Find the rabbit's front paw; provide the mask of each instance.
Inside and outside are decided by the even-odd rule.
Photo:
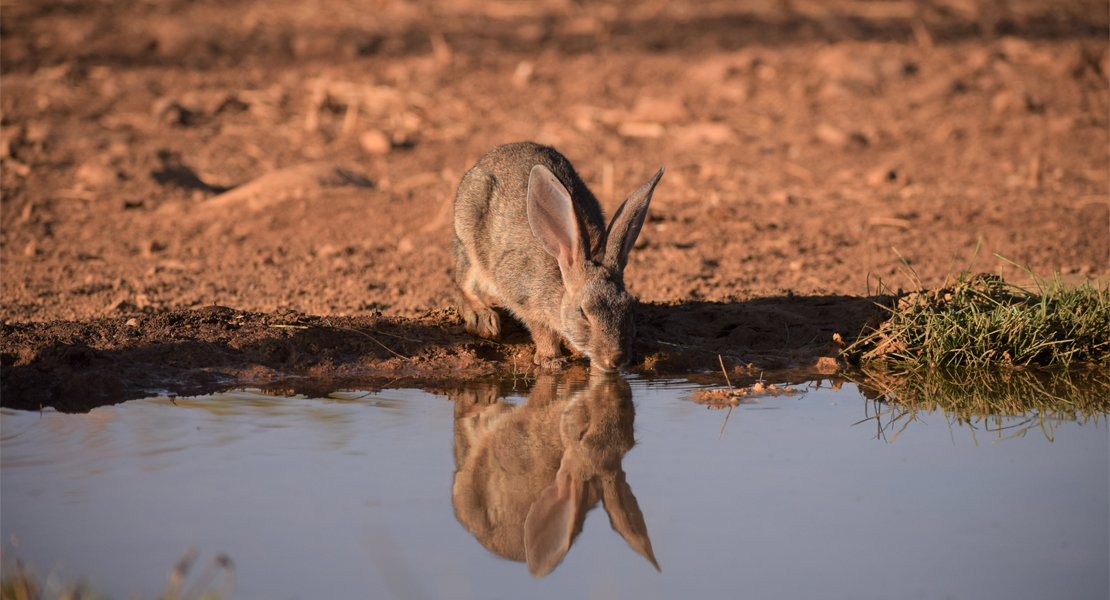
[[[497,341],[500,337],[501,329],[499,315],[492,309],[487,307],[479,310],[463,309],[464,328],[470,333],[483,338]]]
[[[566,365],[568,361],[565,357],[559,356],[542,360],[537,356],[536,362],[538,371],[551,372],[561,371]]]

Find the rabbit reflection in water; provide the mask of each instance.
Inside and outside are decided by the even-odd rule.
[[[623,456],[632,448],[634,411],[629,384],[618,376],[594,375],[587,381],[560,380],[552,375],[540,375],[526,404],[516,405],[498,401],[496,385],[464,390],[455,401],[455,476],[452,494],[456,517],[486,548],[505,558],[526,562],[531,575],[542,578],[559,564],[581,530],[586,513],[601,500],[613,528],[658,570],[643,517],[621,465]]]
[[[663,173],[662,168],[620,206],[607,228],[599,204],[565,157],[552,148],[528,142],[501,145],[487,153],[461,179],[454,203],[454,218],[457,300],[466,329],[483,338],[498,339],[501,331],[499,316],[490,306],[499,303],[527,326],[536,345],[534,363],[548,368],[561,366],[560,336],[574,349],[590,358],[592,368],[605,372],[617,370],[630,362],[634,335],[633,299],[624,286],[623,271],[647,214],[652,194]]]

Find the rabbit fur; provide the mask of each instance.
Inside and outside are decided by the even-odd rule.
[[[520,406],[498,401],[498,387],[489,384],[464,390],[455,399],[455,454],[456,472],[451,494],[457,520],[488,549],[503,557],[525,562],[532,576],[543,577],[559,564],[580,532],[587,512],[601,501],[614,529],[658,570],[642,513],[621,466],[622,458],[633,446],[634,409],[629,384],[616,375],[594,375],[586,383],[541,373],[526,403]]]
[[[557,366],[563,361],[559,343],[560,336],[575,350],[589,357],[592,367],[605,373],[625,366],[631,358],[634,335],[633,298],[624,287],[623,270],[647,214],[652,194],[665,169],[661,169],[620,206],[607,228],[600,205],[566,158],[553,148],[529,142],[500,145],[486,154],[461,178],[454,204],[454,235],[457,299],[466,330],[481,337],[498,340],[501,330],[499,316],[490,306],[495,303],[507,309],[529,329],[536,346],[534,361],[537,365]]]

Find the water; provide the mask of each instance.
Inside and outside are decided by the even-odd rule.
[[[165,588],[170,568],[190,545],[201,551],[193,576],[220,551],[235,561],[236,598],[731,598],[735,597],[906,598],[1108,598],[1110,591],[1110,444],[1106,422],[1056,422],[1052,442],[1037,428],[998,443],[994,420],[976,426],[951,424],[941,412],[918,416],[891,442],[900,424],[880,437],[876,420],[861,421],[877,409],[850,384],[744,404],[728,413],[689,402],[692,383],[599,379],[586,383],[543,379],[530,392],[499,399],[494,387],[470,386],[453,400],[419,391],[343,392],[328,399],[276,398],[246,391],[212,397],[137,401],[80,414],[3,412],[0,527],[5,542],[17,537],[16,555],[37,569],[85,577],[101,593],[153,597]],[[500,557],[485,546],[506,554],[533,558],[527,563]],[[1023,420],[1002,419],[1003,428]]]

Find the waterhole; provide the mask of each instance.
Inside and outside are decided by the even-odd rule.
[[[1110,440],[1105,415],[1074,419],[1033,415],[957,418],[941,410],[901,412],[866,396],[856,384],[815,381],[707,405],[690,400],[702,387],[687,382],[601,377],[583,379],[544,377],[531,381],[473,384],[435,394],[416,390],[340,391],[325,398],[277,397],[250,390],[193,398],[154,398],[95,409],[84,415],[4,410],[2,421],[2,532],[6,555],[34,566],[37,573],[82,579],[109,597],[155,597],[165,589],[170,569],[189,547],[199,552],[196,572],[221,553],[232,559],[235,598],[828,598],[1107,598],[1110,557]]]

